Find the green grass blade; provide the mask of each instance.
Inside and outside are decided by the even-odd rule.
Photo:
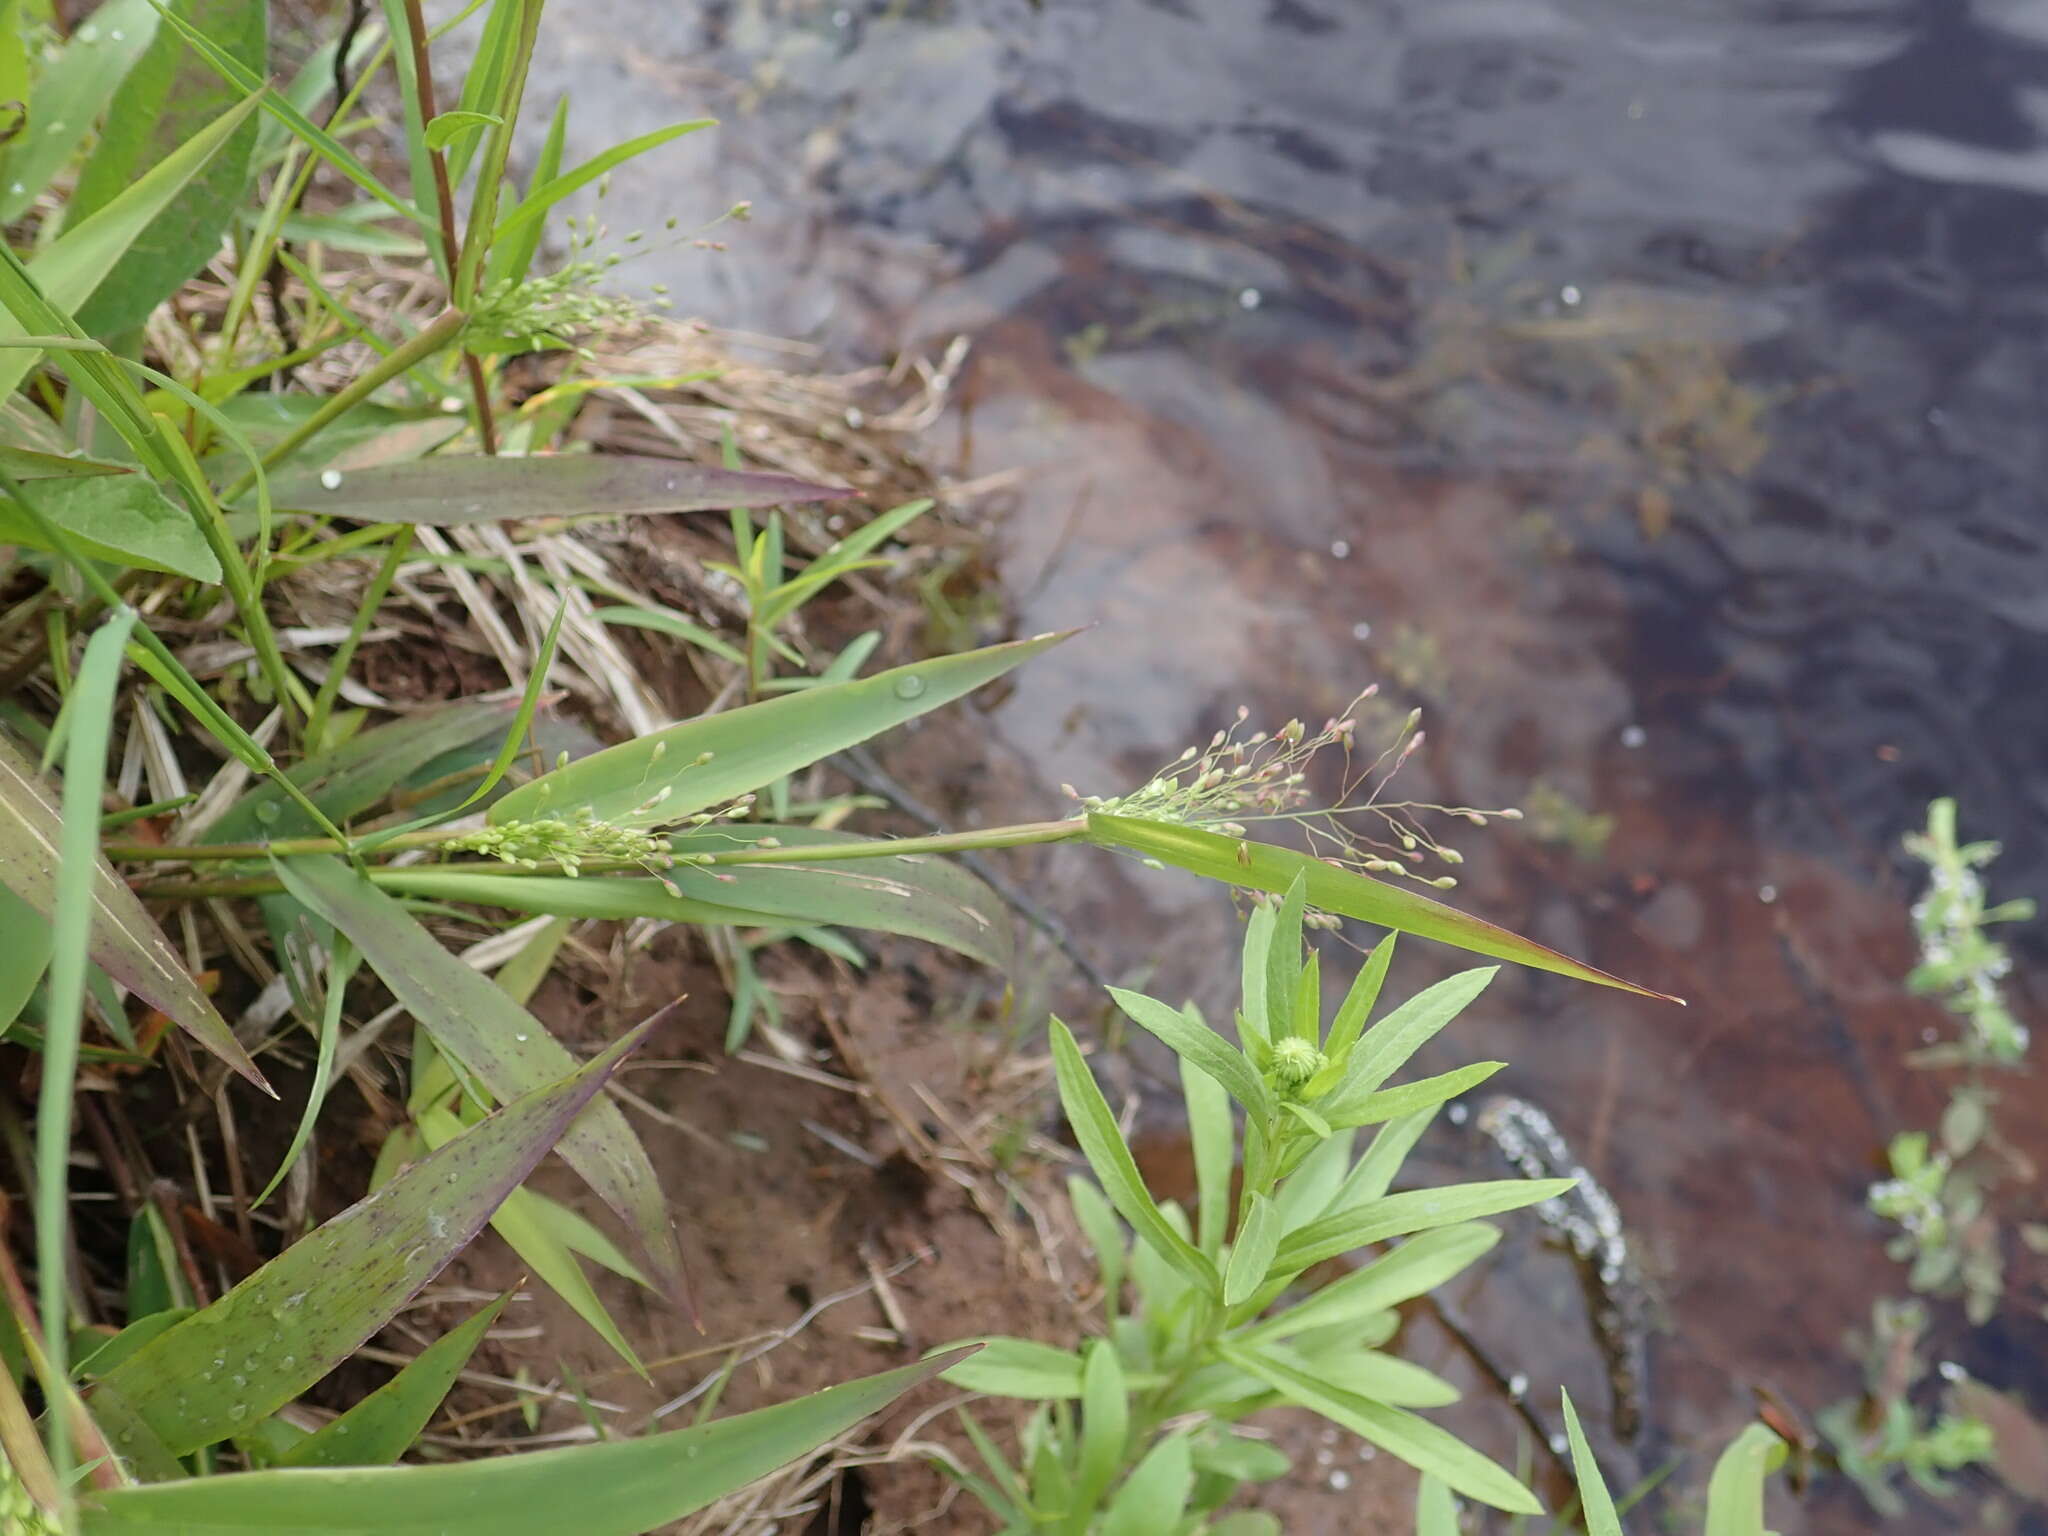
[[[42,978],[49,959],[51,935],[46,917],[0,884],[0,931],[10,936],[7,944],[0,948],[0,1038],[16,1020]],[[0,821],[4,821],[5,812],[0,810]]]
[[[152,311],[212,259],[249,186],[258,124],[247,116],[255,105],[193,54],[173,31],[162,29],[122,83],[117,109],[109,114],[98,141],[81,170],[66,217],[82,235],[96,213],[121,201],[221,114],[241,106],[234,131],[183,189],[122,244],[122,253],[75,314],[82,327],[95,336],[118,335],[140,326]],[[267,75],[269,39],[267,0],[175,0],[176,10],[254,76]]]
[[[1183,1528],[1187,1504],[1195,1483],[1189,1434],[1183,1430],[1159,1440],[1151,1449],[1116,1492],[1096,1529],[1096,1536],[1170,1536]]]
[[[1275,1109],[1272,1092],[1244,1056],[1202,1021],[1143,994],[1111,986],[1108,993],[1127,1017],[1166,1043],[1176,1054],[1229,1091],[1230,1096],[1262,1121],[1270,1118]]]
[[[1046,1400],[1079,1398],[1083,1393],[1084,1363],[1077,1353],[1033,1340],[994,1336],[973,1341],[981,1346],[977,1354],[945,1371],[945,1379],[951,1384],[992,1396]]]
[[[1617,1512],[1568,1393],[1561,1391],[1562,1408],[1587,1536],[1625,1536]]]
[[[277,1465],[302,1468],[383,1465],[396,1462],[420,1435],[510,1297],[509,1291],[433,1342],[386,1383],[281,1456]]]
[[[522,458],[440,457],[321,476],[280,477],[273,493],[281,506],[361,522],[451,526],[516,519],[686,512],[835,499],[850,494],[847,490],[783,475],[707,468],[654,457],[598,454]]]
[[[143,1536],[152,1532],[204,1536],[444,1536],[451,1531],[488,1531],[494,1536],[630,1536],[661,1528],[788,1463],[808,1455],[959,1358],[953,1354],[848,1383],[784,1404],[682,1430],[635,1439],[438,1465],[332,1470],[290,1469],[218,1476],[96,1495],[81,1513],[83,1536]]]
[[[382,1327],[474,1237],[507,1194],[519,1185],[657,1021],[650,1018],[589,1063],[505,1105],[446,1146],[421,1157],[372,1195],[317,1228],[214,1303],[149,1343],[101,1381],[93,1405],[119,1446],[124,1421],[141,1424],[179,1455],[229,1437],[268,1416],[318,1381]]]
[[[745,655],[735,646],[670,609],[638,606],[606,606],[595,609],[592,616],[602,622],[656,631],[684,641],[735,665],[745,665]]]
[[[134,64],[150,46],[159,22],[149,0],[109,0],[71,33],[55,61],[45,68],[30,92],[28,122],[33,126],[7,146],[0,181],[0,224],[13,224],[71,161]]]
[[[1368,955],[1337,1013],[1326,1039],[1324,1049],[1334,1064],[1347,1061],[1380,994],[1396,948],[1397,933],[1389,933]]]
[[[1062,633],[907,665],[853,682],[821,687],[685,722],[569,764],[507,793],[487,816],[493,824],[570,816],[587,807],[599,821],[644,825],[671,824],[695,811],[725,803],[973,691],[1065,638]]]
[[[1306,1331],[1360,1320],[1431,1290],[1459,1274],[1500,1241],[1499,1229],[1480,1223],[1465,1223],[1421,1233],[1368,1265],[1321,1288],[1303,1302],[1237,1335],[1243,1341],[1284,1338]]]
[[[1297,1273],[1369,1243],[1522,1208],[1560,1195],[1575,1186],[1574,1179],[1488,1181],[1388,1195],[1363,1206],[1325,1217],[1287,1236],[1280,1244],[1274,1267],[1276,1272]]]
[[[35,1242],[42,1328],[52,1376],[45,1389],[54,1389],[68,1377],[70,1226],[68,1184],[74,1084],[84,1020],[85,985],[95,931],[100,925],[98,884],[103,865],[98,845],[105,763],[125,638],[137,619],[133,609],[122,609],[106,622],[89,641],[70,696],[76,707],[65,751],[65,784],[52,858],[21,873],[31,879],[39,875],[51,888],[51,961],[35,1131]],[[72,1467],[68,1411],[50,1415],[51,1459],[60,1480],[67,1478]]]
[[[1340,1118],[1352,1113],[1485,990],[1497,972],[1497,967],[1482,967],[1455,974],[1410,997],[1371,1028],[1347,1058],[1342,1083],[1319,1102],[1319,1108],[1327,1115]]]
[[[536,1019],[488,979],[443,948],[395,899],[331,857],[272,861],[291,896],[348,937],[441,1049],[503,1104],[559,1080],[576,1066],[573,1058]],[[615,1104],[601,1098],[561,1137],[560,1154],[626,1223],[662,1290],[673,1295],[682,1289],[682,1263],[659,1183],[648,1155]]]
[[[1195,828],[1096,813],[1087,816],[1089,842],[1120,848],[1242,888],[1284,893],[1297,877],[1305,879],[1309,906],[1539,969],[1672,1002],[1682,1001],[1614,976],[1403,887],[1339,868],[1293,850],[1220,835]]]
[[[1079,1447],[1076,1484],[1079,1507],[1089,1508],[1109,1486],[1123,1463],[1130,1422],[1130,1404],[1121,1364],[1114,1345],[1106,1340],[1095,1340],[1088,1345],[1083,1374],[1081,1441]]]
[[[46,918],[54,918],[62,870],[90,871],[90,961],[172,1020],[248,1080],[268,1091],[268,1084],[137,899],[94,845],[85,851],[81,865],[64,864],[62,818],[55,799],[38,778],[30,761],[0,734],[0,879],[16,897]]]
[[[1072,1035],[1061,1020],[1050,1019],[1051,1044],[1062,1105],[1077,1140],[1107,1198],[1140,1239],[1176,1271],[1205,1293],[1219,1296],[1222,1282],[1213,1263],[1169,1224],[1146,1189],[1133,1156]]]
[[[535,219],[526,222],[507,236],[501,231],[486,259],[486,288],[505,281],[523,282],[529,274],[545,233],[545,220]],[[566,94],[557,101],[548,131],[534,164],[528,195],[559,175],[566,144],[566,131],[570,102]]]
[[[331,1085],[347,985],[357,967],[360,956],[343,940],[337,940],[329,961],[320,1024],[314,1075],[307,1093],[307,1100],[292,1139],[274,1174],[253,1202],[259,1207],[277,1188],[303,1153]]]
[[[1067,1192],[1077,1221],[1094,1256],[1102,1288],[1106,1321],[1113,1325],[1120,1311],[1121,1291],[1126,1262],[1126,1244],[1121,1223],[1097,1186],[1076,1174],[1067,1180]]]
[[[1419,1470],[1437,1476],[1452,1489],[1478,1501],[1513,1513],[1542,1514],[1541,1504],[1509,1473],[1440,1427],[1413,1414],[1322,1383],[1265,1350],[1225,1343],[1217,1349],[1224,1359],[1280,1392],[1289,1402],[1307,1408],[1348,1429]]]
[[[541,182],[499,221],[491,239],[494,246],[541,222],[553,206],[623,162],[689,133],[716,126],[716,120],[707,118],[676,123],[615,145],[566,173]]]

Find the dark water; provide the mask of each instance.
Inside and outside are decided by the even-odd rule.
[[[1430,719],[1409,787],[1419,798],[1547,808],[1519,829],[1466,836],[1464,905],[1694,1000],[1683,1014],[1529,975],[1505,975],[1431,1066],[1501,1054],[1509,1090],[1543,1103],[1617,1197],[1660,1279],[1670,1332],[1658,1342],[1651,1439],[1619,1468],[1687,1451],[1686,1487],[1767,1383],[1810,1410],[1861,1386],[1841,1338],[1904,1283],[1860,1201],[1886,1137],[1937,1112],[1941,1090],[1899,1064],[1939,1015],[1903,997],[1911,875],[1895,849],[1936,793],[1960,797],[1968,833],[2005,842],[1994,889],[2012,895],[2048,886],[2048,524],[2040,491],[2048,438],[2048,3],[2037,0],[962,0],[958,3],[586,0],[557,8],[544,92],[573,91],[572,137],[587,146],[709,109],[727,125],[616,179],[607,214],[623,228],[755,202],[723,255],[677,249],[658,260],[683,307],[725,324],[811,337],[850,353],[975,336],[957,441],[967,471],[1029,466],[1002,520],[1003,571],[1021,627],[1097,626],[1023,678],[994,723],[1046,794],[989,814],[1046,815],[1059,781],[1114,791],[1248,704],[1265,719],[1332,713],[1369,680]],[[1055,894],[1110,967],[1215,1000],[1228,988],[1229,911],[1212,893],[1091,862],[1070,864]],[[1466,1309],[1491,1348],[1538,1384],[1605,1400],[1567,1267],[1525,1238]],[[2034,1301],[1984,1332],[1944,1331],[1942,1349],[2048,1410]],[[1773,1507],[1780,1531],[1857,1530],[1871,1523],[1851,1497]],[[1449,1132],[1426,1146],[1434,1164],[1492,1170],[1483,1147]],[[2007,1095],[2008,1132],[2041,1150],[2024,1086]],[[1479,1401],[1466,1422],[1508,1452],[1499,1401]],[[1401,978],[1420,985],[1448,963],[1415,947]],[[1921,1505],[1903,1528],[1946,1529],[1950,1516]]]

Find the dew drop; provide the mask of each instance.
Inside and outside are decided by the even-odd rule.
[[[234,1374],[230,1379],[233,1386],[239,1389],[247,1386],[247,1376],[240,1374]]]
[[[1351,631],[1352,636],[1355,640],[1362,641],[1369,640],[1372,632],[1372,627],[1370,623],[1362,621],[1353,625]]]
[[[230,1412],[232,1416],[238,1419],[246,1415],[248,1409],[246,1403],[237,1403],[231,1406]]]
[[[339,489],[343,481],[343,476],[339,470],[327,469],[320,474],[320,482],[323,487],[330,491]]]
[[[922,677],[915,675],[899,678],[894,685],[894,692],[899,699],[912,700],[921,696],[926,690],[926,684]]]
[[[519,1043],[526,1043],[530,1038],[528,1034],[523,1033],[515,1034],[515,1041]]]
[[[281,809],[275,802],[265,801],[258,804],[255,811],[256,819],[265,825],[274,824],[280,817]]]

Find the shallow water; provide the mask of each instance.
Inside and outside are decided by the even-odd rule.
[[[1670,1332],[1657,1343],[1649,1440],[1622,1469],[1689,1450],[1685,1485],[1766,1383],[1810,1410],[1861,1385],[1841,1338],[1902,1282],[1860,1200],[1888,1136],[1937,1112],[1940,1089],[1899,1064],[1939,1015],[1902,997],[1911,877],[1895,848],[1935,793],[1959,796],[1968,833],[2005,842],[1993,889],[2017,895],[2048,881],[2048,521],[2041,504],[2048,297],[2048,7],[2030,0],[1633,0],[975,0],[832,5],[766,0],[688,6],[585,0],[553,14],[558,43],[535,89],[573,92],[572,138],[587,147],[705,110],[727,123],[616,177],[606,214],[619,227],[703,220],[744,197],[754,217],[633,269],[718,323],[810,337],[854,353],[972,333],[977,348],[956,430],[965,469],[1030,466],[1002,520],[1003,574],[1022,629],[1096,625],[1021,679],[993,724],[1044,785],[1043,799],[989,814],[1046,815],[1060,781],[1113,791],[1250,704],[1263,719],[1335,712],[1366,682],[1428,710],[1428,742],[1403,782],[1421,799],[1547,807],[1520,828],[1465,835],[1463,905],[1690,999],[1684,1014],[1528,974],[1504,974],[1433,1068],[1500,1055],[1508,1090],[1544,1104],[1619,1200],[1658,1277]],[[1217,1001],[1233,919],[1212,891],[1074,862],[1055,894],[1108,967]],[[1567,1266],[1523,1240],[1465,1309],[1492,1349],[1538,1382],[1604,1401]],[[2048,1408],[2039,1323],[2020,1308],[1988,1330],[1941,1339],[1970,1368]],[[1865,1529],[1851,1497],[1773,1507],[1784,1532]],[[1434,1163],[1495,1171],[1484,1146],[1449,1131],[1427,1146]],[[1412,985],[1447,966],[1417,944],[1401,963]]]

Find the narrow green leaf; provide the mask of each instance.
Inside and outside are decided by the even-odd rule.
[[[1717,1460],[1709,1481],[1705,1536],[1765,1536],[1763,1520],[1764,1482],[1769,1473],[1785,1459],[1786,1447],[1782,1439],[1762,1423],[1752,1423],[1731,1443]]]
[[[509,1298],[509,1291],[437,1339],[382,1386],[283,1454],[276,1464],[291,1467],[327,1467],[383,1465],[396,1462],[422,1433]]]
[[[1587,1536],[1625,1536],[1618,1514],[1568,1393],[1561,1390],[1562,1408]]]
[[[1416,1536],[1460,1536],[1457,1508],[1454,1497],[1447,1485],[1433,1475],[1425,1474],[1418,1483],[1416,1511]],[[1590,1536],[1604,1536],[1597,1529]]]
[[[1106,1199],[1094,1184],[1077,1175],[1066,1180],[1069,1198],[1077,1220],[1094,1254],[1103,1291],[1103,1302],[1106,1320],[1113,1327],[1119,1314],[1126,1255],[1125,1241],[1121,1224]]]
[[[1479,1223],[1466,1223],[1435,1229],[1411,1238],[1386,1255],[1326,1286],[1293,1307],[1243,1332],[1238,1338],[1249,1341],[1284,1338],[1311,1330],[1359,1321],[1429,1291],[1455,1277],[1499,1242],[1499,1229]]]
[[[486,260],[486,289],[498,283],[524,281],[529,274],[545,233],[544,220],[535,219],[527,222],[510,236],[496,238]],[[559,175],[565,149],[570,100],[565,94],[557,101],[547,133],[535,162],[528,188],[529,193]]]
[[[1266,1029],[1274,1042],[1301,1033],[1296,1020],[1298,986],[1303,966],[1303,922],[1307,898],[1306,878],[1296,875],[1276,909],[1270,940],[1266,947],[1264,996],[1267,1010]],[[1311,1030],[1319,1025],[1320,1019],[1309,1022]]]
[[[0,948],[0,1037],[14,1023],[34,992],[45,971],[50,953],[51,932],[44,915],[0,884],[0,931],[8,935],[8,942]],[[4,823],[6,812],[0,809],[0,823]]]
[[[856,681],[820,687],[685,722],[575,761],[509,792],[487,814],[493,824],[568,816],[588,808],[599,821],[637,825],[670,825],[696,811],[723,804],[973,691],[1065,638],[1065,634],[1048,635],[909,665]]]
[[[221,566],[188,511],[169,499],[155,483],[137,474],[56,481],[40,490],[37,507],[64,531],[81,553],[113,564],[186,576],[201,582],[218,583],[222,576]],[[40,549],[50,548],[33,519],[10,501],[0,500],[0,542]]]
[[[1509,1473],[1438,1426],[1409,1413],[1318,1382],[1268,1350],[1225,1343],[1218,1348],[1222,1357],[1281,1392],[1288,1401],[1323,1415],[1421,1471],[1435,1475],[1454,1490],[1476,1500],[1513,1513],[1542,1514],[1541,1504]]]
[[[577,1063],[543,1026],[488,979],[443,948],[400,904],[340,861],[328,857],[272,861],[290,896],[347,935],[438,1047],[504,1104],[565,1077]],[[645,1150],[615,1104],[601,1097],[560,1137],[560,1154],[625,1222],[664,1292],[681,1291],[682,1263],[657,1177]]]
[[[1055,1017],[1049,1021],[1052,1050],[1062,1105],[1077,1139],[1107,1198],[1146,1246],[1204,1293],[1220,1295],[1221,1282],[1214,1265],[1167,1222],[1145,1187],[1135,1161],[1069,1029]]]
[[[1106,1491],[1122,1464],[1130,1425],[1130,1405],[1121,1364],[1113,1343],[1098,1338],[1087,1345],[1082,1384],[1082,1426],[1077,1464],[1076,1487],[1080,1507],[1090,1507]]]
[[[425,126],[425,133],[428,150],[441,151],[458,139],[468,139],[487,127],[501,124],[503,119],[491,113],[454,110],[441,113]]]
[[[1385,1122],[1375,1135],[1367,1150],[1329,1203],[1326,1216],[1357,1209],[1384,1196],[1407,1156],[1435,1116],[1436,1109],[1431,1107]]]
[[[1517,1209],[1556,1197],[1575,1186],[1572,1179],[1490,1181],[1398,1193],[1324,1218],[1288,1235],[1281,1243],[1274,1267],[1276,1272],[1297,1273],[1366,1244]]]
[[[1236,1141],[1229,1097],[1219,1083],[1184,1056],[1178,1062],[1197,1184],[1197,1247],[1213,1261],[1220,1260],[1229,1222]]]
[[[568,1246],[548,1228],[537,1207],[542,1197],[521,1187],[510,1191],[489,1218],[492,1228],[510,1246],[535,1277],[558,1295],[626,1364],[645,1378],[644,1366],[597,1295],[588,1278]],[[464,1129],[455,1115],[442,1107],[422,1110],[414,1119],[430,1150],[455,1142]]]
[[[253,1202],[259,1207],[277,1188],[303,1153],[331,1085],[347,985],[357,969],[359,957],[347,941],[335,938],[327,970],[314,1075],[295,1133],[274,1174]]]
[[[1253,1193],[1248,1214],[1233,1243],[1224,1277],[1224,1301],[1227,1306],[1237,1306],[1255,1293],[1266,1278],[1280,1241],[1280,1222],[1271,1200],[1262,1194]]]
[[[1270,1118],[1275,1108],[1271,1091],[1243,1055],[1201,1021],[1141,993],[1111,986],[1108,993],[1126,1016],[1166,1043],[1176,1054],[1214,1080],[1251,1113],[1263,1121]]]
[[[604,606],[594,610],[592,616],[601,622],[645,629],[665,634],[684,641],[735,665],[745,665],[745,654],[721,637],[669,609],[637,606]]]
[[[1242,954],[1240,1033],[1247,1036],[1247,1046],[1269,1044],[1274,1037],[1268,1029],[1270,1006],[1267,993],[1268,958],[1273,942],[1275,911],[1272,903],[1253,903],[1247,922]]]
[[[435,1465],[344,1469],[286,1469],[217,1476],[90,1495],[80,1515],[84,1536],[161,1532],[203,1536],[444,1536],[451,1531],[488,1531],[494,1536],[632,1536],[668,1525],[780,1467],[804,1457],[952,1363],[946,1356],[834,1387],[788,1403],[687,1429],[633,1439]]]
[[[99,1383],[93,1407],[119,1449],[125,1427],[144,1427],[180,1456],[229,1437],[273,1413],[345,1360],[414,1296],[473,1238],[508,1192],[517,1187],[658,1020],[658,1014],[567,1075],[507,1104],[446,1146],[417,1160],[377,1191],[294,1244],[216,1302],[151,1342]]]
[[[1497,967],[1483,967],[1456,974],[1414,995],[1368,1030],[1350,1056],[1342,1084],[1319,1103],[1322,1110],[1332,1121],[1343,1121],[1481,993],[1497,973]]]
[[[1097,1536],[1172,1536],[1181,1529],[1194,1482],[1190,1436],[1184,1431],[1167,1436],[1154,1445],[1115,1494],[1096,1529]]]
[[[945,1371],[945,1379],[951,1384],[988,1395],[1029,1399],[1074,1399],[1083,1396],[1084,1365],[1080,1357],[1071,1351],[1035,1341],[1013,1337],[993,1336],[970,1341],[982,1346],[976,1354]]]
[[[1667,1001],[1682,1001],[1621,979],[1402,887],[1339,868],[1293,850],[1219,835],[1200,829],[1090,812],[1087,839],[1103,846],[1119,847],[1242,888],[1284,893],[1298,876],[1305,881],[1307,902],[1316,908],[1514,962]]]
[[[335,473],[280,478],[272,493],[280,506],[366,523],[400,523],[451,526],[519,519],[668,513],[827,500],[852,494],[845,489],[783,475],[707,468],[662,458],[629,455],[585,454],[515,457],[448,456]]]
[[[1314,1147],[1292,1173],[1287,1176],[1275,1192],[1275,1205],[1282,1235],[1323,1215],[1351,1167],[1352,1136],[1347,1129],[1331,1133]]]
[[[106,338],[132,329],[214,257],[249,184],[257,125],[249,116],[255,104],[193,54],[175,32],[162,28],[122,85],[119,98],[81,172],[67,212],[75,232],[83,233],[96,213],[113,207],[223,113],[238,112],[230,136],[170,202],[161,205],[121,243],[122,253],[84,303],[73,311],[87,333]],[[253,75],[268,74],[268,10],[265,0],[172,0],[177,12]]]
[[[92,854],[90,959],[107,974],[189,1032],[195,1040],[266,1092],[269,1086],[229,1028],[184,967],[153,920],[103,856]],[[57,804],[36,775],[31,763],[0,733],[0,873],[10,892],[47,919],[54,913],[61,858],[61,817]]]
[[[1366,1095],[1341,1108],[1330,1102],[1320,1103],[1317,1107],[1337,1127],[1362,1126],[1396,1119],[1434,1107],[1468,1093],[1507,1065],[1502,1062],[1479,1062],[1460,1069]]]
[[[625,161],[686,134],[717,125],[715,119],[699,119],[673,124],[615,145],[577,167],[534,188],[496,226],[491,243],[502,242],[544,219],[549,210],[563,199]]]
[[[1299,1348],[1270,1342],[1258,1346],[1271,1358],[1287,1364],[1325,1386],[1395,1407],[1428,1408],[1447,1406],[1460,1400],[1459,1390],[1438,1375],[1408,1361],[1364,1347],[1331,1348],[1319,1343],[1311,1353]]]
[[[1325,1043],[1325,1051],[1339,1071],[1358,1041],[1372,1009],[1379,997],[1395,951],[1397,934],[1389,933],[1368,955],[1334,1020]]]

